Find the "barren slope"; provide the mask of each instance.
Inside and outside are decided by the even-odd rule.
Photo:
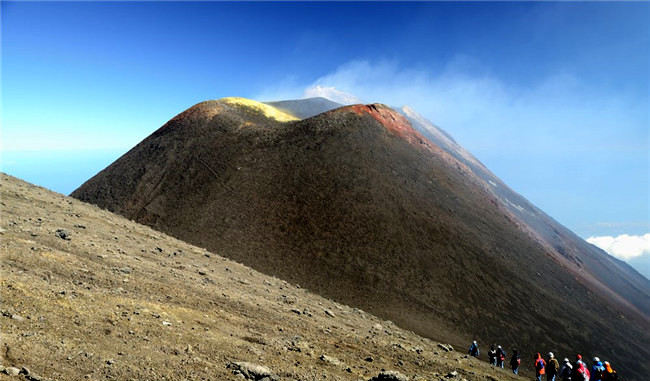
[[[429,337],[463,345],[473,338],[519,348],[525,357],[550,350],[571,357],[578,352],[612,359],[629,373],[640,377],[648,372],[648,318],[589,273],[583,272],[562,257],[503,204],[490,185],[467,164],[422,136],[400,115],[383,105],[357,105],[340,108],[301,121],[283,122],[249,106],[209,100],[184,111],[73,193],[74,197],[97,204],[182,239],[215,250],[261,271],[305,286],[325,296],[372,312]],[[631,293],[637,301],[647,299],[648,289],[642,285]]]
[[[548,251],[554,254],[559,262],[584,276],[589,278],[589,287],[596,292],[604,293],[611,303],[619,305],[624,309],[634,309],[647,318],[650,314],[650,282],[626,263],[612,256],[595,246],[588,243],[563,226],[506,185],[477,159],[454,140],[448,133],[431,123],[405,105],[399,110],[413,125],[425,137],[464,164],[477,176],[489,184],[489,188],[504,208],[508,209],[531,234],[546,245]]]
[[[485,380],[517,380],[507,371],[491,368],[484,362],[466,358],[463,352],[448,352],[436,343],[399,328],[368,313],[339,304],[281,280],[264,275],[216,254],[180,241],[101,209],[2,174],[0,185],[1,215],[0,248],[2,276],[0,283],[2,338],[1,363],[3,367],[29,368],[31,376],[18,375],[19,379],[101,380],[108,379],[168,380],[239,379],[227,365],[232,362],[246,361],[268,367],[279,380],[370,379],[384,369],[398,371],[415,380],[437,380],[455,370],[459,374],[454,379]],[[58,229],[65,229],[69,239],[62,239]],[[9,377],[0,372],[0,380]]]
[[[611,256],[600,249],[586,242],[529,202],[505,184],[469,152],[461,146],[445,131],[427,120],[410,107],[394,108],[409,120],[415,129],[434,144],[465,165],[478,177],[484,180],[501,205],[514,214],[522,225],[526,225],[535,237],[543,241],[549,251],[554,253],[561,263],[590,278],[590,287],[596,292],[604,292],[609,301],[625,309],[634,308],[647,317],[650,313],[650,282],[626,263]],[[323,98],[311,98],[307,99],[273,102],[266,103],[301,118],[307,118],[343,106]]]

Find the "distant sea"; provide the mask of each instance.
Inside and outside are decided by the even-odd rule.
[[[0,171],[29,182],[63,194],[68,195],[90,178],[109,165],[127,151],[126,149],[118,150],[94,150],[81,149],[77,150],[38,150],[2,151],[0,162]]]

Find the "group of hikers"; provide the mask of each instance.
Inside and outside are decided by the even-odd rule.
[[[539,352],[535,356],[533,365],[536,375],[536,381],[542,381],[542,376],[546,374],[546,381],[617,381],[618,377],[617,373],[611,366],[609,362],[601,362],[598,357],[594,357],[591,368],[585,362],[580,354],[576,355],[576,359],[572,365],[568,358],[564,358],[562,365],[557,360],[552,352],[549,352],[546,361]],[[496,349],[494,343],[488,352],[489,361],[491,365],[503,368],[506,358],[506,353],[499,344]],[[518,354],[517,349],[513,349],[513,353],[510,360],[510,366],[514,374],[518,374],[521,360]],[[474,340],[467,353],[474,357],[478,357],[480,352],[477,342]]]

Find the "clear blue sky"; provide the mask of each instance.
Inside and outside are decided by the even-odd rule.
[[[18,3],[2,1],[2,171],[67,194],[178,113],[200,101],[228,96],[270,99],[300,97],[313,85],[331,86],[367,101],[410,105],[452,135],[514,189],[583,237],[648,233],[649,206],[650,48],[650,3],[557,2],[273,3],[199,2]]]

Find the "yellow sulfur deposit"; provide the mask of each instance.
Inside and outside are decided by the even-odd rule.
[[[295,121],[299,119],[287,113],[281,111],[271,106],[252,100],[244,98],[238,97],[229,97],[220,99],[219,98],[219,102],[222,102],[232,106],[243,106],[254,110],[261,113],[267,117],[272,118],[278,121],[283,122]]]

